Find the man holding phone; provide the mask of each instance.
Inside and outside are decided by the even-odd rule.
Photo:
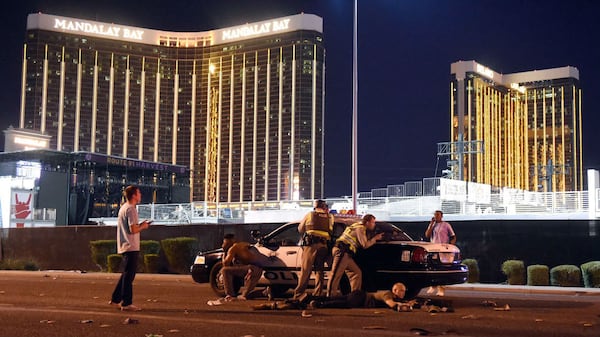
[[[122,204],[118,213],[117,232],[117,252],[123,255],[122,265],[124,266],[124,270],[112,294],[109,304],[114,305],[119,305],[122,311],[138,311],[142,309],[132,304],[133,299],[132,284],[135,278],[140,247],[140,232],[149,228],[151,221],[147,220],[139,222],[138,214],[136,206],[141,200],[141,192],[137,186],[127,186],[123,192],[126,202]]]
[[[456,236],[454,231],[451,225],[447,222],[443,221],[443,212],[440,210],[436,210],[425,232],[425,236],[430,239],[430,241],[434,243],[455,244],[456,242]]]

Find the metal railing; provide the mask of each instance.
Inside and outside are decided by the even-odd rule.
[[[562,192],[534,192],[513,190],[508,193],[494,193],[484,200],[478,201],[466,196],[460,200],[449,200],[439,196],[385,197],[363,197],[357,199],[357,214],[373,213],[380,219],[386,221],[403,221],[428,219],[435,210],[441,209],[447,219],[484,219],[503,218],[534,219],[545,218],[549,219],[570,218],[596,218],[600,213],[600,201],[591,207],[596,211],[591,213],[587,191]],[[299,200],[297,201],[261,202],[214,203],[201,202],[174,204],[148,204],[138,205],[139,217],[151,219],[160,224],[229,223],[283,222],[299,219],[314,206],[312,200]],[[352,198],[331,198],[326,200],[332,212],[347,213],[352,207]],[[600,200],[600,188],[596,192],[596,200]]]

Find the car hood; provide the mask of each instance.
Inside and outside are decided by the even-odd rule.
[[[216,248],[218,249],[214,249],[206,251],[201,251],[197,254],[200,255],[209,255],[217,253],[222,253],[224,252],[222,248]]]

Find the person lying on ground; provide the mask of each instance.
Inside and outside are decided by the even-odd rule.
[[[316,296],[309,296],[305,299],[301,301],[295,300],[291,300],[260,304],[252,307],[256,310],[273,310],[319,308],[362,308],[385,307],[400,311],[411,311],[413,306],[418,302],[415,300],[406,301],[404,298],[406,291],[406,286],[402,283],[397,283],[393,285],[391,290],[385,290],[374,292],[367,292],[360,290],[353,291],[346,295],[332,297]]]

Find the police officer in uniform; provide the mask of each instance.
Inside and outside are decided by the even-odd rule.
[[[375,216],[371,214],[366,214],[360,222],[351,225],[347,227],[339,238],[337,239],[332,251],[333,258],[331,274],[327,287],[327,297],[336,296],[340,295],[339,285],[342,275],[346,272],[350,281],[351,291],[361,290],[362,284],[362,272],[352,257],[357,253],[359,248],[366,249],[374,244],[383,237],[383,233],[379,233],[368,239],[366,232],[367,230],[371,231],[375,229]]]
[[[307,214],[300,223],[297,230],[304,235],[302,242],[303,250],[300,279],[298,280],[298,284],[294,291],[294,299],[302,299],[306,298],[306,290],[311,273],[314,269],[316,273],[315,288],[313,294],[317,296],[322,295],[324,276],[324,264],[329,255],[328,242],[331,238],[334,220],[333,215],[328,213],[328,206],[324,200],[317,200],[313,211]]]

